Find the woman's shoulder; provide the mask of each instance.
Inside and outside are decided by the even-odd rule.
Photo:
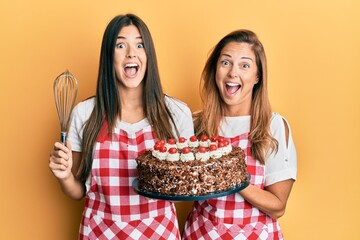
[[[91,97],[89,98],[88,98],[78,103],[75,107],[75,108],[83,110],[90,109],[92,110],[94,106],[95,102],[95,97]]]
[[[272,113],[271,122],[271,128],[277,128],[282,127],[285,125],[283,124],[288,124],[287,120],[280,114],[276,112],[274,112]]]
[[[94,107],[95,103],[95,97],[91,97],[89,98],[84,100],[80,102],[74,107],[73,114],[77,115],[81,118],[83,118],[87,119],[90,115]]]
[[[192,114],[190,109],[187,105],[187,104],[175,98],[165,95],[165,102],[169,111],[173,118],[174,122],[179,134],[184,137],[188,138],[194,135],[194,128],[192,118]],[[173,131],[174,136],[177,136],[176,131]]]
[[[290,136],[291,139],[291,131],[290,126],[287,120],[281,115],[279,113],[273,112],[272,115],[270,127],[273,137],[277,138],[278,141],[281,140],[288,142]]]
[[[172,110],[178,110],[176,109],[182,110],[186,110],[190,111],[190,109],[186,103],[178,99],[168,95],[165,95],[165,102],[168,107]]]

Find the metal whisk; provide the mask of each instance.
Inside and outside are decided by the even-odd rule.
[[[67,132],[68,130],[70,117],[77,95],[78,88],[78,84],[76,79],[73,74],[72,74],[67,70],[59,75],[54,81],[53,87],[54,95],[55,102],[57,110],[60,123],[61,131],[61,142],[65,145]]]

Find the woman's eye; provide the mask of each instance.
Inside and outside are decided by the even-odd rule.
[[[249,68],[251,66],[248,64],[243,64],[242,67],[245,68]]]
[[[116,44],[116,48],[125,48],[125,45],[122,43],[118,43],[120,44]]]
[[[221,60],[222,65],[226,66],[230,65],[229,61],[227,61],[223,60],[222,62]]]
[[[138,43],[140,44],[137,44],[137,48],[144,48],[144,45],[142,43]]]

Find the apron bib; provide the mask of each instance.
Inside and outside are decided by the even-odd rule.
[[[152,148],[155,142],[153,130],[149,124],[137,131],[127,131],[121,128],[116,128],[112,136],[112,141],[107,134],[107,127],[106,124],[103,128],[95,145],[94,157],[92,167],[90,188],[86,195],[85,207],[81,223],[79,240],[102,239],[162,239],[166,240],[171,239],[179,239],[180,235],[177,222],[176,211],[172,202],[152,199],[148,199],[135,193],[132,186],[132,182],[138,176],[135,158],[139,155]]]
[[[271,218],[249,203],[239,194],[235,193],[230,195],[218,198],[194,202],[194,207],[187,220],[183,236],[183,239],[237,239],[241,240],[264,239],[283,239],[283,237],[277,220]],[[240,146],[244,151],[246,156],[247,170],[251,176],[250,184],[251,184],[264,190],[264,185],[265,171],[264,166],[254,159],[251,154],[251,145],[248,139],[248,132],[234,138],[228,139],[233,146]]]

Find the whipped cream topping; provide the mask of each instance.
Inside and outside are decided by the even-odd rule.
[[[200,146],[209,147],[209,140],[205,140],[207,141],[200,141],[199,144]]]
[[[179,138],[180,141],[175,142],[175,139],[169,139],[169,143],[163,140],[159,140],[155,145],[152,151],[152,156],[160,160],[177,161],[186,161],[195,160],[206,161],[212,158],[217,159],[229,154],[233,149],[231,145],[228,141],[221,137],[212,137],[211,139],[201,138],[199,141],[194,135],[191,139]]]
[[[168,153],[166,152],[158,152],[157,154],[157,158],[160,160],[166,160]]]
[[[177,148],[177,145],[175,144],[166,143],[165,145],[167,148],[168,149],[173,148]]]
[[[210,158],[210,153],[208,152],[203,153],[199,152],[198,151],[195,155],[195,156],[197,160],[206,161]]]
[[[177,142],[177,144],[176,144],[178,149],[181,149],[185,147],[188,147],[188,145],[186,141],[182,143],[181,142]]]
[[[210,155],[211,157],[216,159],[222,157],[222,151],[219,149],[215,149],[217,150],[210,151]]]
[[[232,145],[231,144],[227,144],[229,145],[225,146],[222,148],[221,149],[223,155],[228,155],[232,150]]]
[[[194,148],[199,146],[199,141],[198,140],[194,141],[190,141],[189,139],[188,144],[188,145],[190,148]]]
[[[188,161],[195,160],[194,154],[191,152],[187,153],[181,153],[180,158],[181,161]]]
[[[180,154],[176,152],[177,153],[171,154],[169,153],[166,158],[166,160],[171,161],[179,161],[180,157]]]
[[[154,149],[152,151],[152,156],[156,158],[158,158],[158,155],[159,151]]]

